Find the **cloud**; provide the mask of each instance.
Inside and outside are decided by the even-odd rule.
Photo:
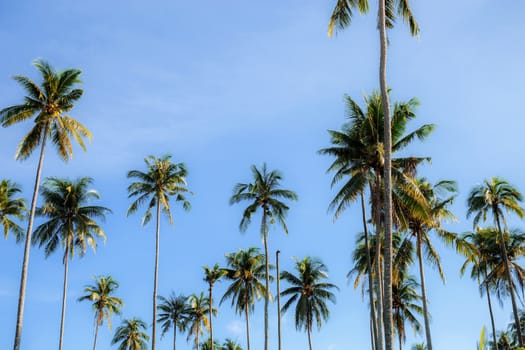
[[[244,326],[242,322],[238,320],[233,320],[235,321],[231,321],[226,327],[228,331],[232,334],[237,337],[243,336],[244,334]]]

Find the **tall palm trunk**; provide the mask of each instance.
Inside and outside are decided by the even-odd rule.
[[[380,43],[380,84],[381,96],[384,113],[384,150],[385,158],[384,171],[385,193],[385,203],[384,207],[385,213],[385,229],[384,233],[385,237],[385,261],[384,282],[385,287],[384,314],[385,340],[386,350],[393,350],[393,335],[392,312],[392,194],[391,171],[391,155],[392,151],[391,140],[390,110],[386,75],[387,53],[386,19],[385,0],[379,0],[379,21]]]
[[[515,298],[514,287],[511,276],[508,258],[504,239],[503,232],[501,228],[500,219],[496,208],[494,211],[497,223],[499,234],[500,242],[500,246],[504,260],[505,269],[508,285],[509,290],[511,298],[513,312],[515,323],[517,335],[518,339],[519,347],[523,347],[523,341],[520,322],[518,312],[517,306]]]
[[[68,273],[69,251],[70,243],[71,239],[69,236],[66,245],[65,251],[64,258],[63,264],[64,262],[64,270],[63,293],[62,303],[61,320],[60,331],[59,342],[59,350],[63,350],[63,343],[64,327],[65,321],[66,305],[67,287]]]
[[[485,282],[484,282],[486,290],[488,303],[489,311],[490,316],[491,320],[492,333],[494,346],[495,346],[495,350],[499,350],[498,348],[498,344],[496,336],[496,331],[494,317],[493,313],[491,300],[490,296],[490,292],[487,279],[487,273],[485,268],[484,273]]]
[[[402,350],[402,336],[400,335],[398,335],[399,349],[400,350]]]
[[[31,240],[37,200],[41,175],[43,164],[47,136],[49,128],[49,124],[46,124],[42,136],[42,142],[38,166],[37,169],[34,187],[28,224],[24,249],[23,263],[22,267],[18,306],[16,326],[14,342],[14,350],[20,350],[24,310],[27,279]]]
[[[212,309],[213,301],[212,294],[213,284],[210,284],[209,289],[209,314],[210,334],[210,338],[211,350],[214,350],[213,333]]]
[[[375,303],[373,293],[373,277],[371,259],[370,254],[370,250],[368,238],[368,230],[366,222],[366,212],[363,192],[360,193],[361,200],[362,218],[365,237],[366,262],[367,266],[368,275],[369,293],[370,306],[371,312],[371,317],[372,345],[372,349],[375,349],[375,344],[377,344],[377,321],[376,316]]]
[[[280,250],[276,250],[276,269],[277,291],[277,303],[278,325],[278,350],[282,350],[281,331],[281,313],[280,292],[280,277],[279,262],[279,258]]]
[[[425,282],[423,261],[422,256],[422,250],[421,237],[419,233],[416,233],[417,243],[416,242],[417,248],[417,252],[420,274],[421,290],[423,306],[423,310],[425,326],[426,344],[428,350],[432,350],[432,345],[430,329],[429,317],[427,301],[426,292]]]
[[[152,350],[156,350],[156,320],[157,298],[158,276],[158,270],[160,239],[160,203],[157,197],[157,211],[156,216],[157,214],[156,235],[156,251],[155,258],[154,277],[153,300],[153,304],[152,337]]]
[[[381,257],[381,219],[380,214],[381,200],[380,196],[381,188],[381,177],[378,169],[375,169],[375,183],[372,188],[373,198],[373,215],[375,223],[376,236],[375,265],[376,272],[375,277],[377,301],[377,337],[376,350],[384,350],[384,340],[383,327],[384,323],[383,314],[383,295],[382,280]]]
[[[264,349],[268,350],[268,344],[269,338],[268,334],[269,326],[268,314],[269,298],[270,287],[269,262],[268,236],[267,223],[267,216],[266,212],[267,210],[266,206],[263,206],[263,210],[261,228],[263,238],[265,253],[265,283],[266,291],[265,295],[264,312],[264,324],[265,328],[264,332]]]
[[[98,332],[100,325],[100,316],[99,312],[96,316],[95,328],[95,332],[94,341],[93,350],[96,350],[97,340],[98,336]]]
[[[173,344],[173,349],[176,350],[176,337],[177,329],[176,325],[174,325],[174,329]]]
[[[310,312],[308,312],[307,319],[307,332],[308,336],[309,350],[313,350],[311,337],[312,319]]]
[[[250,336],[249,317],[249,300],[246,300],[245,303],[245,311],[246,325],[247,343],[247,350],[250,350]],[[248,290],[248,286],[246,282],[245,281],[245,286],[246,290]]]

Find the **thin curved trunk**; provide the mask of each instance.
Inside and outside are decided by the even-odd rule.
[[[212,309],[213,301],[212,294],[213,284],[210,284],[209,289],[209,314],[210,334],[210,338],[211,350],[214,350],[213,333]]]
[[[276,269],[277,291],[277,302],[278,324],[278,350],[282,350],[281,329],[281,318],[280,287],[280,280],[279,259],[279,255],[280,251],[278,249],[276,252]]]
[[[268,345],[269,339],[268,332],[269,328],[268,311],[269,302],[270,282],[269,267],[268,238],[267,222],[267,217],[266,212],[267,208],[263,206],[263,213],[262,218],[261,229],[263,238],[265,253],[265,278],[266,288],[264,308],[264,324],[265,328],[264,333],[264,349],[268,350]]]
[[[371,313],[371,317],[372,345],[372,349],[375,349],[375,344],[377,344],[377,320],[375,316],[376,314],[374,297],[373,296],[373,277],[371,260],[369,243],[368,238],[368,230],[366,222],[366,212],[363,192],[360,193],[361,200],[362,218],[365,237],[365,248],[366,252],[368,277],[369,291],[369,296]]]
[[[493,313],[489,287],[487,281],[487,273],[485,268],[484,273],[485,281],[485,285],[487,296],[489,310],[491,321],[492,332],[494,347],[495,345],[495,350],[499,350],[498,348],[498,344],[496,335],[496,331],[494,317]]]
[[[31,240],[37,200],[41,175],[43,164],[47,135],[50,126],[47,123],[43,132],[39,161],[37,169],[31,205],[27,231],[25,240],[23,262],[22,266],[20,287],[19,294],[17,316],[14,344],[14,350],[20,350],[22,331],[26,289]]]
[[[509,290],[511,298],[513,312],[516,329],[518,340],[519,347],[523,347],[523,341],[517,306],[515,298],[514,287],[511,276],[508,258],[504,239],[503,232],[501,228],[500,219],[496,209],[494,211],[497,223],[499,233],[500,241],[500,246],[504,260],[504,262]]]
[[[424,268],[422,258],[422,251],[420,234],[416,232],[417,246],[417,253],[420,273],[421,291],[422,296],[423,308],[425,327],[425,331],[427,346],[427,350],[432,350],[432,345],[430,329],[429,317],[427,301],[426,292],[424,272]]]
[[[157,215],[156,234],[156,249],[155,258],[154,277],[153,300],[153,310],[152,331],[152,350],[156,350],[156,318],[157,298],[158,276],[158,270],[160,239],[160,203],[157,198],[157,210],[156,217]]]
[[[247,350],[250,350],[250,336],[249,317],[249,303],[248,299],[245,303],[245,311],[246,325],[247,343]],[[245,288],[248,289],[248,287],[245,283]]]
[[[379,0],[379,17],[380,49],[380,85],[382,104],[384,112],[384,152],[385,156],[384,171],[385,193],[385,204],[384,208],[385,216],[385,258],[385,265],[384,278],[385,290],[384,311],[385,342],[386,350],[393,350],[393,335],[392,312],[392,194],[391,171],[391,155],[392,151],[391,140],[390,110],[387,83],[386,75],[387,59],[387,45],[386,22],[385,0]]]
[[[100,325],[98,321],[98,317],[96,317],[95,332],[94,341],[93,350],[97,350],[96,349],[98,334],[99,327]]]
[[[59,350],[63,350],[63,340],[65,320],[66,306],[67,289],[68,271],[69,253],[70,241],[69,237],[66,245],[64,257],[64,270],[63,293],[62,303],[61,320],[59,340]]]
[[[308,336],[309,350],[313,350],[311,337],[312,319],[310,312],[308,312],[307,321],[307,332]]]

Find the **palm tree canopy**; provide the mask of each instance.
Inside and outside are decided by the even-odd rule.
[[[22,220],[25,216],[27,210],[24,198],[20,197],[14,198],[17,194],[21,193],[20,185],[5,179],[0,181],[0,221],[3,228],[5,238],[7,239],[9,232],[12,232],[15,236],[17,243],[23,238],[24,234],[23,230],[13,219]]]
[[[259,248],[251,247],[247,250],[240,250],[234,253],[226,254],[226,258],[228,267],[224,269],[226,278],[233,282],[229,285],[221,300],[220,305],[227,299],[231,298],[231,304],[236,310],[238,314],[242,314],[245,310],[246,304],[251,312],[253,311],[255,300],[259,300],[266,292],[266,288],[262,282],[265,277],[265,258],[264,254],[259,253]]]
[[[489,213],[493,216],[495,225],[498,217],[503,220],[506,227],[505,219],[503,214],[503,210],[515,214],[522,219],[525,215],[525,211],[520,205],[523,199],[521,192],[514,188],[510,183],[503,179],[494,177],[489,180],[484,180],[483,184],[474,187],[471,191],[468,197],[467,202],[468,209],[467,214],[467,218],[474,214],[473,226],[477,227],[480,221],[486,221]]]
[[[184,209],[189,210],[191,206],[185,195],[187,193],[191,193],[187,188],[186,178],[187,174],[187,170],[184,163],[172,163],[170,154],[160,158],[150,155],[144,159],[147,168],[146,172],[136,170],[132,170],[127,173],[128,178],[138,180],[128,186],[128,198],[136,197],[128,209],[127,214],[128,216],[136,212],[139,206],[147,202],[147,209],[142,219],[142,224],[145,225],[151,220],[152,216],[151,210],[159,203],[163,212],[167,214],[172,224],[172,216],[169,202],[171,197],[174,196],[176,201],[181,202]]]
[[[203,280],[211,287],[219,280],[224,276],[225,276],[227,272],[223,269],[218,266],[217,262],[211,269],[208,265],[203,267],[204,272],[204,276]]]
[[[422,316],[424,312],[422,306],[420,305],[422,298],[415,289],[419,287],[419,285],[413,277],[403,274],[402,278],[392,285],[393,305],[393,314],[394,328],[400,338],[404,343],[406,339],[405,323],[408,322],[412,327],[415,333],[422,333],[422,327],[416,316]]]
[[[143,331],[147,329],[146,323],[136,317],[131,319],[123,321],[121,326],[116,329],[114,336],[111,342],[112,345],[119,343],[118,350],[147,350],[147,341],[149,340],[149,336]]]
[[[337,0],[329,22],[328,31],[329,38],[333,36],[334,29],[339,30],[345,29],[346,27],[350,26],[354,11],[357,10],[362,14],[366,14],[369,9],[369,5],[368,0]],[[419,34],[419,26],[411,11],[408,0],[385,0],[385,6],[386,24],[387,28],[393,28],[396,18],[396,14],[404,20],[409,26],[411,35],[415,36]]]
[[[176,328],[181,332],[185,332],[189,319],[189,310],[188,297],[172,293],[168,298],[161,296],[158,297],[159,300],[157,322],[161,323],[162,331],[162,336],[172,328]]]
[[[209,298],[205,296],[202,291],[199,295],[193,294],[188,299],[188,329],[189,331],[187,340],[189,340],[191,336],[195,336],[195,341],[203,332],[203,328],[209,330],[209,321],[207,316],[210,307],[209,302]],[[212,314],[217,315],[217,309],[212,307]]]
[[[96,324],[101,325],[106,318],[108,326],[111,330],[111,316],[114,314],[120,315],[123,304],[122,299],[112,295],[119,286],[119,283],[110,276],[107,276],[101,276],[95,277],[95,284],[86,286],[84,289],[84,293],[77,301],[82,301],[87,300],[92,302],[92,306],[95,313]]]
[[[220,349],[221,350],[242,350],[242,347],[234,341],[231,339],[227,338]]]
[[[106,213],[111,213],[110,209],[100,206],[87,205],[91,200],[100,198],[98,192],[87,187],[93,183],[92,178],[86,177],[80,178],[75,181],[53,177],[44,180],[41,190],[41,194],[44,199],[44,205],[37,209],[37,214],[49,219],[35,229],[33,243],[45,248],[46,256],[54,252],[60,242],[68,252],[68,256],[73,259],[75,248],[78,248],[80,257],[84,254],[88,245],[95,250],[97,245],[96,237],[105,239],[105,233],[94,219],[105,220]]]
[[[265,163],[260,170],[254,165],[251,166],[253,181],[252,183],[239,183],[234,186],[233,194],[230,200],[230,205],[241,202],[248,201],[252,203],[245,209],[240,225],[241,232],[245,232],[251,221],[252,216],[260,206],[267,216],[271,219],[271,223],[278,221],[281,225],[286,233],[289,233],[285,221],[286,214],[289,208],[281,199],[293,201],[297,201],[298,197],[293,191],[280,188],[280,183],[283,177],[281,173],[277,170],[269,171]],[[261,232],[261,234],[266,234],[266,232]]]
[[[66,161],[73,157],[73,150],[70,138],[72,136],[85,151],[84,137],[91,141],[91,134],[87,128],[67,114],[71,111],[75,103],[83,95],[83,90],[75,87],[80,81],[79,77],[82,71],[75,69],[69,69],[62,71],[55,71],[50,64],[42,60],[37,60],[33,64],[41,74],[42,82],[40,86],[27,77],[15,74],[14,79],[23,87],[27,94],[23,104],[11,106],[0,110],[0,123],[4,128],[23,121],[35,116],[34,122],[35,124],[28,134],[24,137],[18,146],[15,158],[23,160],[29,157],[34,149],[41,143],[44,137],[48,137],[57,148],[59,156]],[[43,135],[46,129],[48,134]]]
[[[282,271],[280,278],[293,285],[281,292],[281,296],[290,296],[283,306],[281,311],[285,312],[290,308],[293,303],[296,303],[295,314],[295,323],[297,329],[303,328],[311,331],[314,318],[319,329],[321,328],[322,320],[327,320],[329,316],[329,310],[326,304],[327,300],[335,304],[336,300],[335,296],[330,290],[339,288],[333,284],[321,281],[328,279],[326,266],[318,259],[307,257],[302,260],[296,261],[295,270],[299,273],[296,275],[287,271]]]

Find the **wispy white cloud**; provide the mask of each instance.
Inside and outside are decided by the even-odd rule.
[[[231,321],[226,327],[229,332],[234,336],[236,337],[240,337],[244,335],[244,326],[242,322],[238,320],[233,320],[235,321]]]

